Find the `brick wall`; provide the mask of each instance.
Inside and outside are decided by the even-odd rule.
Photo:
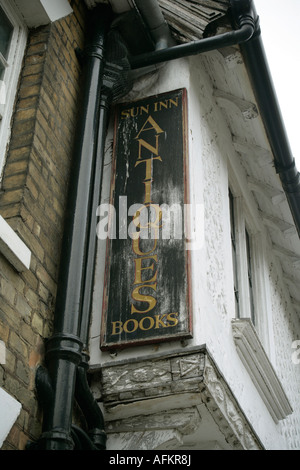
[[[30,31],[19,86],[12,126],[12,132],[0,194],[0,213],[32,251],[31,269],[19,274],[0,254],[0,339],[6,344],[6,365],[0,365],[0,386],[22,404],[22,411],[2,447],[3,450],[24,449],[27,441],[39,438],[41,431],[41,418],[35,395],[34,384],[36,367],[43,359],[43,340],[51,334],[56,288],[68,179],[80,84],[80,69],[75,53],[75,47],[83,47],[83,33],[85,17],[84,2],[77,0],[70,2],[74,13],[52,24]]]

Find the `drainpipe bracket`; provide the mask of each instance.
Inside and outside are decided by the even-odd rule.
[[[53,385],[52,385],[48,370],[44,366],[40,365],[36,370],[35,381],[35,387],[38,401],[44,410],[47,407],[52,403],[53,397]]]
[[[103,83],[101,91],[101,104],[100,106],[108,108],[112,101],[116,101],[128,93],[132,87],[132,80],[129,72],[131,68],[128,57],[128,51],[126,45],[125,45],[121,36],[117,31],[111,31],[109,34],[108,47],[106,61],[103,76]]]
[[[45,448],[44,443],[50,442],[54,442],[56,443],[55,448],[57,451],[59,446],[63,450],[73,450],[74,448],[74,442],[69,433],[66,432],[62,429],[57,429],[46,432],[42,433],[42,434],[38,442],[38,448],[39,450]]]
[[[292,163],[288,166],[282,166],[275,162],[275,165],[276,173],[279,174],[283,188],[286,192],[291,193],[300,193],[300,174],[297,170],[296,165],[294,157]]]
[[[81,362],[77,366],[83,369],[87,372],[89,368],[89,363],[90,357],[88,353],[84,350],[83,350],[81,354]]]
[[[78,61],[81,67],[84,65],[86,56],[85,55],[83,49],[79,48],[81,47],[76,47],[75,50],[75,54]]]
[[[105,431],[96,428],[94,429],[89,430],[88,434],[91,439],[91,440],[98,450],[106,450],[106,447],[107,435]]]

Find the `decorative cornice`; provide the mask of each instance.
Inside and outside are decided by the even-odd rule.
[[[261,444],[257,439],[250,425],[225,380],[220,375],[215,365],[211,359],[207,358],[203,381],[204,388],[201,394],[206,397],[207,406],[216,422],[219,422],[221,427],[226,426],[231,430],[226,437],[227,441],[236,449],[253,450],[262,449]]]
[[[268,357],[260,341],[253,325],[249,318],[244,318],[240,319],[234,319],[232,322],[233,335],[238,352],[255,385],[275,422],[283,419],[293,411],[284,390]]]
[[[225,92],[216,89],[214,92],[214,96],[216,100],[220,107],[225,108],[225,112],[228,108],[228,106],[232,105],[238,109],[242,115],[243,119],[246,121],[256,118],[258,115],[258,110],[255,104]]]
[[[279,231],[281,231],[284,237],[292,236],[296,234],[297,234],[296,228],[295,228],[294,224],[291,224],[281,218],[275,217],[262,211],[261,212],[261,216],[264,223],[266,225],[274,230]]]
[[[286,200],[286,198],[284,192],[280,189],[276,188],[273,186],[266,184],[265,182],[259,181],[253,177],[248,177],[247,180],[249,189],[254,192],[258,193],[260,195],[271,200],[274,206]]]
[[[102,393],[101,398],[107,411],[106,421],[108,433],[121,433],[126,442],[134,442],[134,434],[138,431],[154,432],[155,428],[161,432],[166,431],[166,436],[174,435],[179,443],[181,436],[194,432],[199,425],[201,419],[198,415],[197,406],[204,404],[227,441],[233,449],[262,449],[263,447],[226,382],[206,348],[202,346],[201,349],[187,349],[160,356],[136,359],[131,361],[114,364],[106,364],[101,370],[101,385]],[[171,409],[165,410],[163,403],[172,403],[179,405],[172,405]],[[156,402],[155,411],[151,413],[153,405],[148,407],[147,400],[151,403]],[[165,411],[161,413],[156,412],[159,402]],[[129,418],[121,415],[126,408]],[[175,398],[185,396],[185,400]],[[98,377],[93,383],[100,381]],[[163,439],[162,433],[159,439]]]
[[[257,164],[261,167],[268,165],[273,165],[273,158],[272,153],[268,150],[263,148],[256,145],[250,144],[246,142],[235,136],[233,136],[233,144],[237,152],[238,152],[250,159],[254,159]]]

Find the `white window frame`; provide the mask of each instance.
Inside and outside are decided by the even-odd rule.
[[[18,11],[14,6],[13,0],[0,0],[0,5],[14,28],[11,40],[8,58],[7,59],[8,66],[5,71],[2,83],[0,81],[1,91],[0,114],[1,118],[0,123],[0,182],[2,179],[3,169],[5,162],[7,147],[9,142],[11,131],[11,122],[17,90],[18,82],[21,70],[27,39],[27,28]]]
[[[273,324],[271,314],[272,310],[267,261],[268,246],[267,245],[267,236],[265,228],[261,221],[253,196],[248,186],[246,178],[239,162],[235,155],[230,155],[228,159],[228,186],[233,196],[235,220],[237,260],[237,271],[239,295],[239,319],[251,319],[250,297],[248,275],[248,268],[246,242],[246,228],[250,238],[250,246],[252,258],[253,286],[255,317],[256,320],[254,328],[270,360],[275,363],[273,336]],[[229,205],[229,194],[228,197],[228,211],[230,210]],[[231,293],[234,297],[234,286]],[[236,318],[234,311],[232,318]]]
[[[239,318],[251,319],[251,303],[248,274],[248,260],[246,240],[246,229],[250,239],[250,248],[252,259],[253,293],[253,297],[255,320],[255,329],[267,352],[271,354],[272,348],[270,347],[268,321],[268,314],[270,311],[270,305],[268,301],[267,276],[266,267],[264,263],[266,254],[265,247],[265,239],[253,218],[251,211],[247,205],[246,199],[234,184],[228,184],[233,197],[235,224],[236,253],[237,259],[237,273],[239,305]]]
[[[239,299],[239,316],[245,318],[251,318],[250,296],[247,272],[248,272],[248,265],[246,245],[246,228],[250,236],[250,240],[252,239],[250,230],[249,229],[249,224],[246,224],[243,196],[237,196],[234,190],[230,186],[230,190],[233,196],[233,208],[235,224],[236,255],[237,259],[237,272]]]

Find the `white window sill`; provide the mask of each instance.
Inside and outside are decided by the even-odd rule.
[[[266,354],[250,318],[243,318],[241,319],[233,319],[232,322],[233,335],[238,353],[248,372],[252,380],[256,386],[271,415],[276,423],[283,419],[293,411],[283,388],[275,372],[273,367]]]
[[[19,402],[0,387],[0,413],[1,417],[0,428],[0,448],[2,445],[7,436],[20,413],[22,407]]]
[[[4,219],[0,215],[0,252],[12,265],[18,272],[22,272],[30,268],[31,256],[31,252],[25,244],[18,236]]]
[[[68,15],[73,12],[68,0],[26,0],[26,2],[23,0],[15,0],[15,3],[19,9],[21,13],[24,20],[28,27],[35,27],[53,22]]]

